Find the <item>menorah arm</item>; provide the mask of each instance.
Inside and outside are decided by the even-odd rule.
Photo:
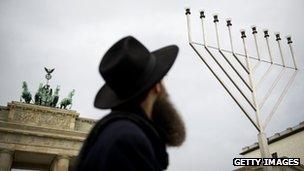
[[[189,43],[191,47],[192,47],[195,52],[203,62],[204,62],[207,67],[219,82],[227,92],[231,98],[232,98],[242,111],[249,120],[254,126],[257,130],[259,133],[260,131],[260,129],[256,122],[248,113],[245,109],[239,102],[226,85],[214,71],[211,67],[206,61],[204,58],[199,52],[193,45],[192,43]]]

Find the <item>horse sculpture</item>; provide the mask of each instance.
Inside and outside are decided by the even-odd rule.
[[[70,110],[72,106],[72,97],[74,96],[75,92],[74,88],[68,95],[68,97],[63,99],[60,103],[60,108],[66,109],[67,106],[70,105],[70,109],[69,107]]]
[[[20,100],[21,102],[23,98],[26,103],[30,103],[32,99],[32,95],[31,94],[28,90],[28,87],[26,81],[23,81],[22,88],[23,89],[22,94]]]
[[[60,87],[58,84],[53,95],[51,99],[50,107],[51,106],[52,107],[56,107],[57,104],[59,99],[59,94],[58,96],[60,88]]]

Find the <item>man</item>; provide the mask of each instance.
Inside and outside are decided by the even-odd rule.
[[[167,73],[175,61],[178,51],[178,47],[173,45],[162,48],[153,52],[149,52],[140,42],[133,37],[129,36],[120,40],[116,43],[107,51],[102,60],[99,69],[105,83],[96,96],[94,106],[101,109],[111,109],[111,113],[106,116],[97,122],[87,138],[80,152],[76,166],[76,170],[91,171],[91,170],[112,171],[154,171],[165,170],[168,165],[168,155],[166,151],[166,146],[179,146],[185,141],[185,126],[180,116],[175,108],[171,103],[162,81],[163,78]]]

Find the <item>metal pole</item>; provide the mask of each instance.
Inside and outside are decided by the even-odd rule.
[[[191,32],[191,24],[190,17],[191,11],[190,13],[190,8],[186,8],[185,10],[187,11],[185,13],[187,17],[187,24],[188,36],[188,40],[191,44],[192,41]]]
[[[259,62],[261,60],[260,55],[259,48],[257,40],[257,32],[258,34],[256,26],[252,26],[251,29],[252,27],[252,33],[254,37],[255,44],[257,55]]]
[[[257,54],[258,60],[257,64],[253,67],[253,71],[255,71],[260,64],[261,61],[259,49],[257,40],[257,36],[256,33],[257,35],[257,30],[256,26],[252,26],[251,29],[252,27],[252,33],[254,37],[255,45]]]
[[[264,132],[263,128],[261,127],[259,115],[259,107],[256,100],[256,93],[255,89],[253,85],[252,76],[252,71],[249,59],[248,60],[246,45],[245,39],[246,37],[245,30],[241,30],[241,37],[243,42],[244,50],[246,58],[245,57],[246,61],[247,67],[249,71],[249,75],[248,73],[250,84],[253,88],[252,96],[253,102],[257,110],[255,111],[256,121],[257,124],[260,129],[259,133],[258,134],[258,140],[260,151],[261,157],[264,158],[269,158],[271,157],[268,146],[266,134]],[[272,168],[265,167],[265,170],[272,170]]]
[[[216,35],[217,43],[218,50],[220,50],[219,36],[218,27],[217,23],[219,22],[218,15],[219,14],[214,14],[213,16],[214,20],[215,28]]]
[[[228,53],[232,53],[232,54],[237,61],[242,67],[246,72],[247,74],[249,73],[247,69],[235,54],[234,51],[232,37],[231,30],[232,22],[231,24],[231,19],[227,18],[229,19],[226,19],[226,23],[227,23],[226,25],[228,29],[229,36],[231,49],[231,52]],[[226,50],[222,50],[220,51],[224,51]]]
[[[266,42],[269,54],[269,56],[271,64],[275,63],[273,61],[272,54],[270,49],[269,40],[269,36],[268,31],[266,28],[264,31],[264,35]]]
[[[295,58],[293,49],[292,44],[293,43],[291,39],[291,36],[287,36],[286,39],[287,37],[287,42],[289,46],[291,53],[291,54],[293,61],[295,69],[296,71],[298,69]]]
[[[206,44],[206,39],[204,25],[204,21],[205,15],[203,10],[201,11],[200,12],[200,16],[202,28],[203,38],[203,42],[205,46]]]
[[[280,39],[281,41],[280,34],[281,33],[275,33],[277,44],[278,42],[278,46],[281,58],[283,67],[287,66],[285,64],[285,62],[282,51],[281,44]]]
[[[231,28],[230,27],[232,26],[231,19],[229,18],[227,19],[226,20],[227,25],[226,23],[226,25],[228,29],[229,36],[231,48],[231,52],[234,53],[233,43],[232,39]]]

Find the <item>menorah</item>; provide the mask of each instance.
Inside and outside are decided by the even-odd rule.
[[[226,24],[228,31],[230,50],[222,49],[220,45],[219,30],[219,18],[218,14],[213,14],[213,20],[217,47],[211,46],[206,43],[205,22],[205,11],[200,11],[200,16],[202,31],[202,39],[203,43],[194,42],[192,39],[190,17],[190,8],[186,8],[187,25],[188,33],[188,40],[190,45],[195,52],[234,101],[256,129],[258,132],[258,140],[260,152],[262,158],[270,158],[271,156],[268,146],[267,138],[264,131],[282,101],[288,90],[294,81],[298,71],[298,67],[295,58],[292,43],[291,36],[286,37],[289,48],[291,54],[292,66],[288,65],[284,56],[281,43],[281,38],[280,33],[275,33],[275,36],[281,62],[275,62],[273,54],[269,43],[270,39],[269,30],[263,30],[264,38],[266,43],[269,59],[262,59],[257,35],[258,34],[258,30],[256,26],[251,27],[255,46],[256,56],[249,56],[246,41],[246,30],[240,30],[240,37],[242,41],[244,52],[243,54],[235,52],[231,31],[232,23],[231,19],[226,19]],[[277,86],[282,77],[287,77],[287,81],[283,81],[283,88],[275,102],[270,112],[266,114],[267,118],[262,121],[260,115],[265,103],[273,93],[273,91]],[[257,92],[260,86],[269,75],[276,79],[271,81],[270,86],[262,98],[257,98]],[[254,75],[257,69],[262,63],[269,65],[268,69],[262,73],[259,79],[254,79],[253,75]],[[272,69],[275,66],[280,68],[279,73],[274,76],[270,74]],[[291,75],[284,74],[287,70],[293,71]],[[219,69],[217,71],[212,67],[211,62]],[[204,51],[206,55],[203,54],[198,47],[200,47]],[[252,61],[257,61],[253,67],[252,65]],[[248,93],[246,95],[246,90],[252,97],[248,97]],[[230,88],[235,88],[234,93]],[[227,67],[231,68],[229,73]],[[226,84],[228,80],[231,84]],[[255,114],[255,118],[251,117]],[[247,107],[244,107],[244,102]],[[251,109],[248,111],[248,106]],[[224,76],[226,80],[222,79]],[[224,62],[220,62],[221,59]],[[236,91],[239,96],[235,93]]]

